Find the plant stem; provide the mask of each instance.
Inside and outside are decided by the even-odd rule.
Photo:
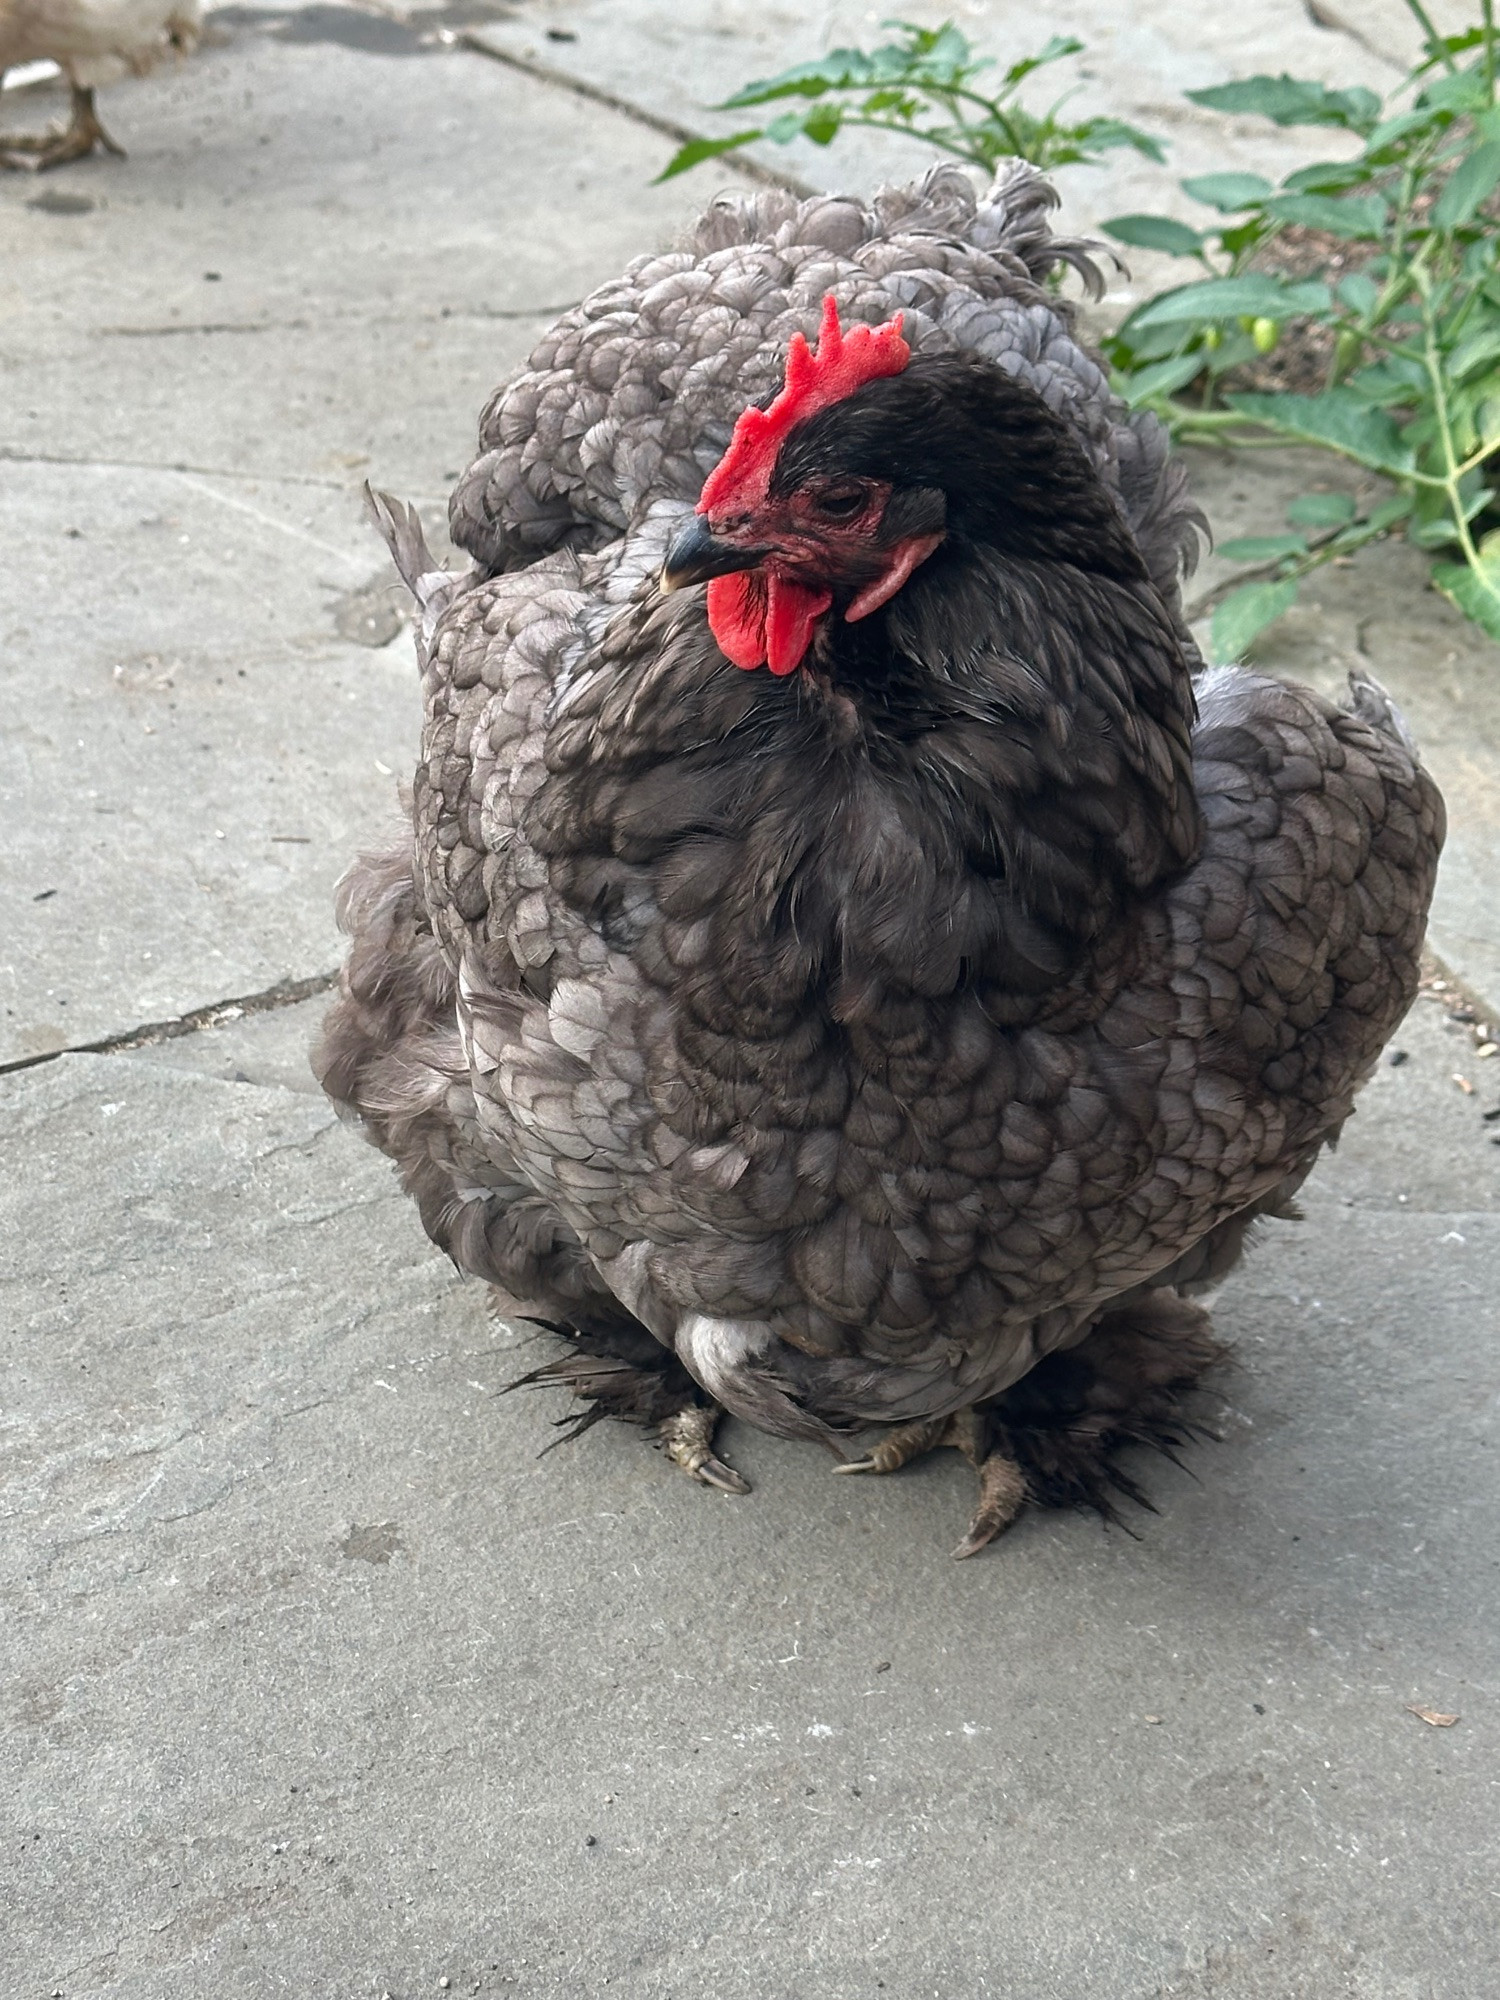
[[[989,164],[978,155],[972,146],[956,143],[934,131],[922,131],[910,124],[887,117],[853,114],[843,117],[842,125],[894,132],[900,135],[918,138],[931,145],[971,164],[984,168]]]
[[[1451,73],[1456,72],[1456,64],[1444,46],[1429,16],[1419,0],[1406,0],[1407,8],[1417,20],[1423,31],[1431,57],[1442,61]]]
[[[1453,439],[1441,353],[1437,344],[1437,331],[1432,308],[1432,281],[1420,258],[1413,264],[1413,275],[1423,301],[1427,372],[1432,389],[1439,436],[1447,469],[1447,477],[1442,483],[1447,490],[1450,508],[1466,563],[1488,595],[1500,606],[1500,590],[1488,575],[1473,539],[1459,485],[1462,476]]]
[[[1188,623],[1195,622],[1234,588],[1265,578],[1292,579],[1300,580],[1315,569],[1389,534],[1389,528],[1372,529],[1367,522],[1328,530],[1302,554],[1292,558],[1278,557],[1247,567],[1209,589],[1191,604],[1187,613]]]

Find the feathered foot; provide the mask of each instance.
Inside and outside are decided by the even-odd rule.
[[[93,90],[75,84],[71,86],[72,108],[70,121],[66,128],[39,135],[0,135],[0,166],[36,172],[88,156],[98,147],[120,158],[126,158],[125,150],[106,132],[97,114]]]
[[[985,1450],[988,1427],[982,1411],[971,1407],[946,1418],[922,1420],[899,1426],[884,1435],[866,1457],[835,1466],[836,1473],[889,1473],[933,1449],[946,1447],[960,1450],[979,1474],[980,1498],[965,1535],[952,1553],[956,1561],[972,1556],[1003,1532],[1016,1518],[1029,1496],[1022,1467],[1005,1452]]]
[[[588,1405],[557,1419],[562,1434],[547,1450],[576,1438],[607,1416],[641,1425],[670,1461],[696,1482],[728,1494],[743,1495],[753,1490],[747,1480],[713,1453],[713,1436],[723,1412],[720,1406],[706,1397],[675,1356],[656,1342],[643,1326],[628,1325],[585,1331],[554,1322],[537,1321],[569,1342],[569,1351],[506,1386],[511,1389],[527,1386],[565,1386]]]
[[[1148,1497],[1115,1461],[1119,1450],[1130,1444],[1147,1445],[1170,1457],[1204,1429],[1184,1413],[1184,1399],[1207,1371],[1227,1360],[1226,1350],[1213,1339],[1206,1310],[1166,1288],[1145,1291],[1101,1315],[1078,1346],[1049,1355],[1001,1397],[951,1416],[908,1423],[887,1432],[863,1459],[837,1467],[836,1471],[888,1473],[931,1449],[947,1446],[960,1450],[980,1475],[980,1504],[954,1556],[969,1558],[1011,1524],[1027,1502],[1049,1508],[1086,1507],[1117,1521],[1116,1495],[1154,1511]]]

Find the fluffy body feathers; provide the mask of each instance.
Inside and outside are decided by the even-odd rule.
[[[1075,1423],[1132,1435],[1130,1379],[1153,1411],[1172,1375],[1163,1343],[1209,1356],[1202,1313],[1175,1295],[1214,1282],[1237,1256],[1254,1215],[1285,1206],[1412,998],[1442,807],[1379,691],[1358,689],[1353,711],[1238,669],[1203,674],[1181,623],[1177,583],[1197,519],[1155,420],[1125,412],[1042,278],[1061,259],[1092,273],[1081,248],[1049,235],[1046,184],[1019,168],[978,203],[962,174],[947,168],[870,203],[773,195],[714,204],[689,247],[644,260],[562,319],[483,415],[480,455],[453,497],[453,530],[477,566],[442,580],[405,514],[386,512],[397,558],[421,600],[425,727],[411,842],[355,866],[340,895],[352,953],[318,1062],[327,1088],[398,1162],[430,1233],[461,1265],[580,1337],[595,1382],[649,1356],[768,1430],[829,1441],[846,1428],[987,1408],[1007,1434],[1062,1376],[1044,1357],[1093,1345],[1108,1364],[1058,1390]],[[943,465],[911,473],[916,499],[946,479],[946,540],[874,617],[841,623],[837,588],[807,670],[785,679],[732,667],[714,643],[697,590],[663,596],[654,581],[746,405],[775,393],[793,333],[812,334],[830,292],[848,324],[901,318],[914,365],[805,427],[785,448],[809,462],[917,464],[934,426],[953,425]],[[1077,1467],[1017,1449],[1038,1496],[1080,1497]]]

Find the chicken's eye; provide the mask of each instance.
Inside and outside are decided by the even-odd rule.
[[[868,502],[868,493],[862,485],[850,485],[818,489],[807,493],[806,498],[812,512],[820,518],[835,522],[847,522],[862,512]]]

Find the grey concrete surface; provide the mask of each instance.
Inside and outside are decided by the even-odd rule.
[[[540,1459],[560,1398],[497,1393],[537,1352],[432,1255],[382,1161],[349,1140],[317,1097],[113,1056],[70,1057],[0,1081],[2,1112],[29,1165],[4,1187],[7,1433],[2,1597],[13,1667],[0,1755],[0,1990],[11,1996],[313,1995],[332,2000],[466,1993],[791,1996],[1004,1994],[1009,1999],[1468,2000],[1491,1950],[1496,1833],[1495,1405],[1500,1259],[1500,1154],[1483,1119],[1500,1079],[1431,1002],[1420,1005],[1298,1225],[1277,1225],[1217,1308],[1240,1357],[1216,1443],[1141,1471],[1162,1510],[1129,1536],[1076,1517],[1031,1518],[976,1563],[947,1560],[970,1496],[956,1459],[851,1490],[817,1453],[727,1426],[723,1447],[757,1488],[733,1501],[693,1488],[619,1428]],[[1436,1728],[1408,1705],[1461,1718]]]
[[[1084,52],[1047,69],[1027,84],[1022,101],[1039,112],[1068,90],[1078,115],[1122,115],[1167,144],[1166,169],[1124,149],[1110,153],[1103,165],[1064,168],[1057,178],[1071,226],[1093,232],[1109,217],[1137,211],[1171,212],[1203,226],[1207,213],[1178,190],[1180,178],[1233,168],[1278,176],[1314,159],[1341,157],[1347,142],[1337,132],[1277,131],[1258,118],[1227,118],[1188,103],[1183,93],[1269,69],[1387,93],[1400,84],[1421,43],[1403,0],[1257,0],[1246,6],[1184,9],[1177,0],[1059,0],[1042,11],[1022,0],[910,0],[897,15],[930,28],[955,19],[976,48],[1008,62],[1037,51],[1053,33],[1082,41]],[[890,16],[889,6],[839,0],[812,9],[770,0],[532,0],[473,30],[477,40],[511,56],[610,91],[693,130],[725,135],[765,121],[757,114],[714,109],[742,85],[839,46],[874,46]],[[752,148],[753,158],[816,187],[867,186],[922,170],[932,155],[898,137],[853,131],[826,150],[803,140]],[[1107,301],[1116,313],[1182,272],[1168,260],[1135,252]],[[1428,13],[1445,33],[1468,24],[1470,0],[1435,0]],[[688,180],[710,191],[722,168],[697,168]],[[663,142],[661,164],[676,149]]]
[[[391,485],[440,522],[450,479],[468,458],[482,401],[557,309],[671,231],[695,198],[685,190],[652,191],[656,137],[481,57],[429,48],[395,57],[348,46],[349,22],[385,26],[352,9],[221,11],[213,45],[191,63],[110,93],[109,115],[131,160],[84,162],[39,184],[14,173],[0,180],[0,683],[7,720],[0,779],[10,825],[0,886],[0,1063],[84,1042],[329,968],[337,955],[329,892],[346,856],[394,812],[394,773],[410,763],[416,727],[409,639],[374,650],[340,633],[348,594],[380,581],[383,553],[360,513],[364,478]],[[53,94],[6,92],[6,123],[42,122]],[[302,18],[304,39],[284,39],[287,19]]]
[[[162,1037],[124,1051],[136,1062],[208,1076],[227,1083],[268,1086],[298,1094],[322,1097],[310,1067],[309,1052],[317,1037],[329,1000],[325,994],[293,1004],[252,1011],[232,1006],[216,1013],[210,1024],[192,1033]]]
[[[0,1063],[35,1063],[0,1077],[0,1305],[0,1994],[7,2000],[373,2000],[456,1994],[1079,2000],[1473,2000],[1487,1989],[1495,1924],[1497,1311],[1500,1253],[1500,1065],[1434,996],[1419,1003],[1341,1148],[1222,1296],[1217,1319],[1239,1354],[1213,1444],[1141,1471],[1161,1510],[1124,1535],[1080,1518],[1031,1518],[976,1563],[947,1561],[970,1496],[957,1460],[871,1484],[831,1480],[823,1457],[728,1425],[722,1447],[757,1486],[741,1501],[696,1490],[617,1428],[541,1459],[561,1398],[499,1392],[542,1353],[433,1254],[384,1163],[337,1125],[304,1064],[324,1002],[263,1006],[266,990],[332,969],[331,883],[358,842],[382,833],[416,732],[408,637],[358,504],[366,475],[421,502],[433,527],[484,396],[550,312],[666,236],[729,172],[650,189],[661,133],[512,67],[422,37],[477,25],[512,57],[599,76],[678,123],[727,83],[878,23],[879,12],[539,4],[394,21],[332,5],[221,8],[199,59],[104,97],[131,158],[0,180],[0,653],[4,706]],[[1322,579],[1265,657],[1325,683],[1365,658],[1404,701],[1456,808],[1437,937],[1497,1018],[1495,653],[1432,597],[1399,549]],[[1076,29],[1100,52],[1092,101],[1150,122],[1182,85],[1257,66],[1371,81],[1405,59],[1400,6],[1320,4],[1351,36],[1280,0],[1189,21],[1152,6],[1125,15],[1079,3],[1041,25],[1014,7],[968,10],[977,35]],[[1263,525],[1304,471],[1259,460],[1198,468],[1221,534]],[[1201,132],[1190,115],[1173,168],[1283,160],[1262,131]],[[48,1054],[188,1013],[210,1025],[103,1054]],[[5,91],[3,125],[40,121],[56,91]],[[1121,181],[1081,219],[1151,201]]]

